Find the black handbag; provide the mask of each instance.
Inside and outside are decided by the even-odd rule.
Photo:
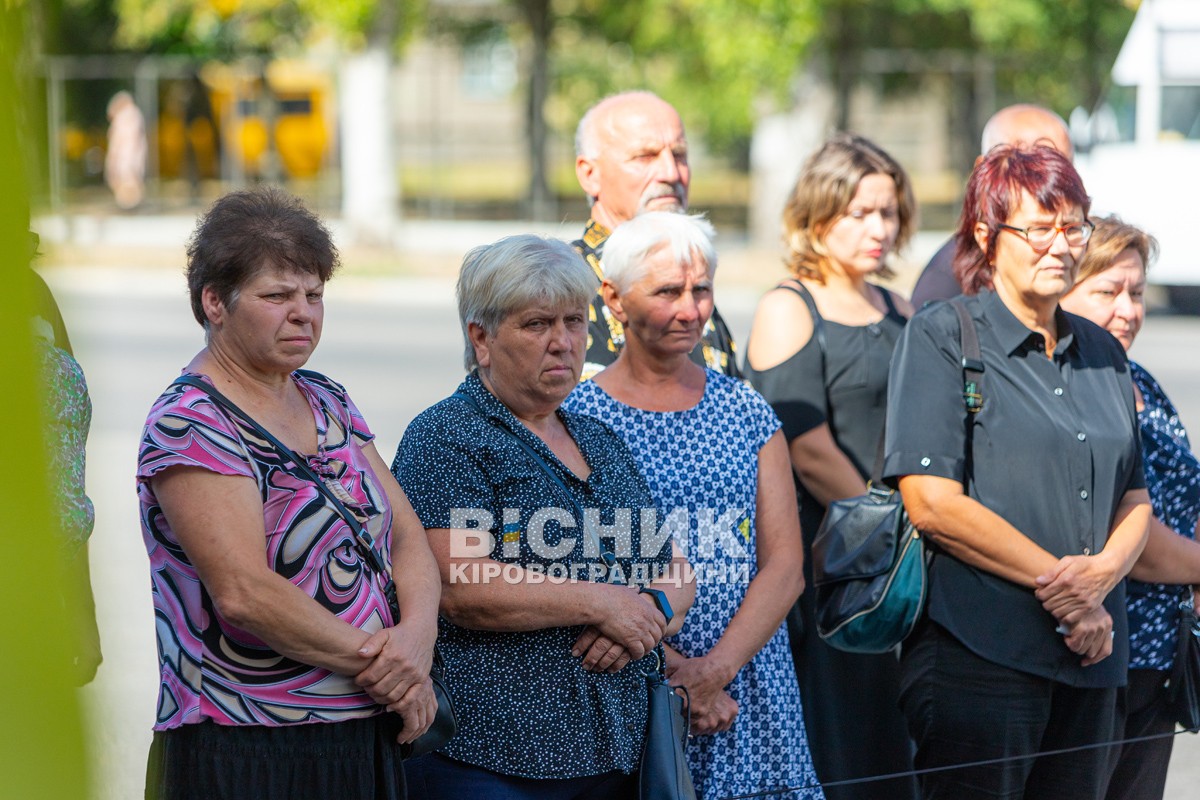
[[[831,502],[812,545],[815,619],[819,636],[834,648],[853,653],[885,653],[895,648],[912,632],[923,614],[928,586],[928,559],[921,535],[910,522],[898,492],[883,486],[881,478],[884,458],[884,437],[881,433],[874,466],[866,495]],[[964,306],[957,300],[950,301],[959,317],[964,387],[963,400],[970,419],[982,408],[982,360],[975,326]],[[803,295],[814,318],[814,331],[820,331],[821,322],[809,295]],[[968,420],[968,447],[973,427]]]
[[[685,713],[680,691],[686,692],[686,688],[671,686],[665,674],[665,665],[660,645],[655,651],[658,666],[645,673],[648,696],[647,721],[642,753],[639,766],[639,793],[641,800],[696,800],[696,794],[686,759],[685,748],[690,722],[690,713]],[[584,531],[599,554],[604,565],[606,578],[611,580],[611,569],[617,558],[611,549],[586,522],[587,517],[570,491],[541,455],[510,428],[498,420],[492,419],[494,425],[510,435],[515,442],[562,492],[583,524]],[[452,395],[479,413],[484,413],[475,399],[461,392]]]
[[[204,392],[217,404],[239,417],[286,459],[294,463],[298,471],[313,483],[344,519],[355,536],[355,550],[366,565],[377,574],[385,578],[384,593],[394,622],[399,621],[400,614],[394,581],[390,570],[375,548],[373,538],[354,515],[308,464],[307,459],[296,453],[267,430],[214,387],[193,375],[183,375],[173,383],[191,386]],[[401,759],[405,759],[434,751],[446,745],[457,732],[458,724],[451,696],[444,683],[444,662],[435,645],[430,677],[437,704],[435,718],[428,730],[414,741],[400,746]],[[399,715],[391,714],[401,724],[392,726],[397,732],[403,729],[403,721]],[[316,375],[299,369],[301,375]]]
[[[646,732],[639,770],[639,797],[643,800],[696,800],[696,794],[685,755],[685,747],[690,725],[690,714],[686,713],[680,691],[686,692],[686,687],[671,687],[660,664],[659,668],[646,673],[648,690],[648,704]]]
[[[1200,732],[1200,621],[1192,602],[1188,600],[1180,604],[1181,617],[1178,642],[1173,665],[1165,687],[1168,702],[1175,720],[1182,728],[1193,733]]]

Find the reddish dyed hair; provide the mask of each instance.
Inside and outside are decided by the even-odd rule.
[[[1005,224],[1022,201],[1022,192],[1028,193],[1046,211],[1060,211],[1078,205],[1086,218],[1090,207],[1090,199],[1079,175],[1068,158],[1052,147],[1041,145],[1026,147],[1000,145],[993,148],[977,162],[969,178],[962,211],[955,237],[954,273],[965,294],[973,294],[993,286],[994,254],[1000,225]],[[975,227],[980,221],[988,227],[987,250],[981,250],[975,239]]]

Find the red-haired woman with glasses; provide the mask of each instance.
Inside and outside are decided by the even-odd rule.
[[[1108,779],[1108,742],[1115,727],[1117,688],[1124,684],[1129,655],[1123,581],[1143,547],[1150,517],[1129,369],[1122,347],[1101,328],[1058,307],[1060,298],[1070,289],[1092,230],[1087,193],[1069,160],[1050,147],[993,148],[976,166],[969,181],[957,235],[956,273],[967,297],[963,300],[978,335],[983,365],[982,408],[973,414],[966,409],[958,316],[947,303],[934,304],[912,318],[897,346],[890,376],[885,474],[897,481],[911,519],[932,547],[927,618],[903,648],[901,705],[918,746],[918,768],[950,767],[921,777],[926,798],[1101,799]]]

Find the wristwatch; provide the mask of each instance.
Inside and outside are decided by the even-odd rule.
[[[639,588],[639,593],[650,595],[656,606],[665,618],[667,623],[670,624],[674,617],[674,613],[669,601],[664,591],[657,589],[646,587]]]

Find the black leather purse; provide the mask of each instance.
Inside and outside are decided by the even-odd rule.
[[[1167,699],[1176,722],[1183,728],[1193,733],[1200,732],[1200,620],[1192,603],[1189,599],[1180,604],[1181,617],[1179,631],[1179,639],[1172,669],[1166,687]]]
[[[298,471],[313,483],[344,519],[355,536],[355,551],[370,569],[385,579],[384,592],[394,623],[399,621],[400,615],[395,585],[389,568],[375,548],[373,538],[354,515],[309,465],[307,460],[283,443],[214,387],[193,375],[183,375],[174,382],[199,389],[227,411],[239,417],[286,459],[294,463]],[[430,676],[437,703],[436,716],[429,729],[414,742],[400,745],[401,758],[406,759],[431,752],[445,746],[457,732],[458,726],[452,699],[444,683],[444,663],[440,653],[435,647]],[[403,729],[403,721],[399,715],[391,714],[399,724],[392,726],[397,733]],[[299,374],[316,376],[300,369]]]
[[[685,748],[690,726],[690,712],[685,712],[681,691],[686,694],[686,688],[672,686],[667,679],[660,658],[659,667],[646,673],[648,692],[647,727],[639,769],[639,797],[643,800],[696,800],[696,795],[685,753]]]
[[[892,651],[910,634],[923,615],[928,585],[928,559],[921,535],[910,522],[899,493],[882,484],[885,437],[881,434],[867,494],[830,503],[812,545],[815,619],[819,636],[832,647],[852,653],[882,653]],[[968,413],[967,444],[970,448],[974,416],[982,407],[983,364],[975,326],[964,306],[957,300],[950,301],[959,318],[964,405]],[[807,303],[814,322],[814,331],[824,359],[823,322],[807,290],[798,293]]]

